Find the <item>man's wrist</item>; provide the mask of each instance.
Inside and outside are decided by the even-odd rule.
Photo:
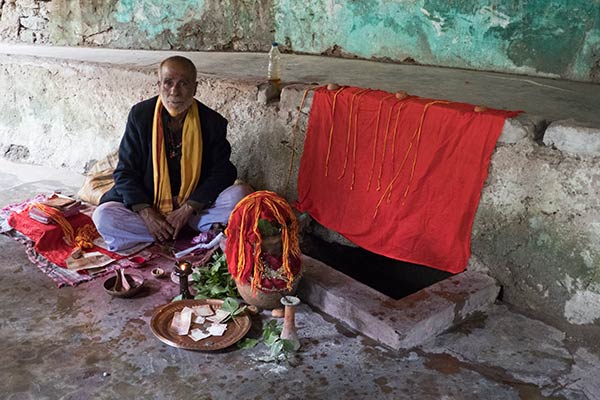
[[[132,205],[131,210],[137,213],[138,213],[143,210],[151,207],[151,205],[146,203],[138,203],[140,204],[136,204]]]
[[[205,204],[192,200],[187,200],[184,204],[189,206],[192,207],[193,210],[195,214],[197,214],[202,211],[205,207]]]

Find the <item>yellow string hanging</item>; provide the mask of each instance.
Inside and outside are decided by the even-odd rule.
[[[381,188],[381,182],[384,164],[385,164],[385,154],[387,146],[387,139],[389,131],[389,127],[394,107],[401,103],[395,102],[391,107],[388,114],[388,118],[385,131],[382,151],[381,162],[378,176],[377,187],[376,189],[378,192]]]
[[[284,192],[287,192],[287,190],[291,176],[294,164],[295,157],[296,135],[297,130],[300,118],[308,92],[318,87],[316,85],[305,90],[302,97],[299,108],[298,107],[298,112],[292,131],[291,155],[286,182],[284,188]]]
[[[372,162],[370,170],[370,174],[369,179],[366,190],[369,191],[370,189],[372,179],[375,167],[376,156],[376,152],[378,139],[379,124],[383,103],[385,100],[395,96],[394,94],[383,97],[380,101],[377,113],[377,117],[375,127],[375,138],[373,144],[373,153]]]
[[[390,192],[395,182],[399,177],[402,171],[404,165],[413,146],[413,140],[417,137],[417,146],[415,146],[415,153],[408,183],[403,198],[406,198],[413,178],[417,160],[418,152],[418,146],[420,139],[422,129],[427,111],[433,104],[448,104],[451,102],[445,101],[433,101],[426,104],[423,109],[419,124],[413,135],[411,137],[407,151],[398,171],[388,185],[382,196],[380,198],[377,204],[373,217],[374,220],[377,216],[379,208],[383,200]]]
[[[344,176],[347,165],[351,130],[352,124],[352,114],[355,100],[370,89],[361,89],[353,94],[351,98],[350,105],[350,109],[348,119],[348,123],[346,139],[345,156],[342,170],[340,174],[337,178],[339,180]],[[357,107],[358,109],[358,104]]]
[[[392,160],[391,165],[393,166],[395,163],[395,155],[396,139],[399,120],[401,112],[404,107],[406,103],[403,102],[400,106],[397,112],[392,142],[392,153],[391,158]],[[390,188],[387,198],[390,202],[392,190]]]
[[[331,118],[331,125],[329,134],[327,154],[326,153],[325,172],[325,176],[328,176],[328,166],[330,157],[332,142],[335,118],[335,111],[337,96],[347,87],[343,87],[338,89],[334,95],[333,98]]]

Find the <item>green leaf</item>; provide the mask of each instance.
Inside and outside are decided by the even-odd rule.
[[[239,342],[238,343],[238,347],[242,349],[247,349],[255,347],[259,342],[259,340],[257,339],[250,338],[246,338]]]
[[[275,332],[271,331],[265,334],[263,339],[264,343],[268,346],[272,346],[275,342],[279,340],[279,334],[278,334]]]
[[[278,358],[279,355],[283,353],[283,343],[281,340],[277,340],[271,347],[271,356],[275,358]]]
[[[231,313],[232,316],[236,316],[242,313],[246,310],[247,306],[243,306],[241,307],[240,307],[236,310]]]
[[[286,353],[294,352],[295,351],[294,346],[294,342],[291,341],[287,339],[281,339],[281,341],[283,345],[283,351]]]
[[[181,294],[176,296],[172,299],[172,302],[182,300],[182,296]]]
[[[211,259],[207,265],[196,269],[193,276],[195,281],[191,284],[196,291],[197,295],[202,295],[202,298],[211,298],[224,299],[227,297],[240,297],[236,285],[228,271],[227,267],[226,258],[222,251],[218,250],[212,254]]]
[[[224,300],[221,309],[230,313],[234,313],[240,306],[238,301],[230,297],[229,297]]]
[[[277,222],[273,221],[273,222],[263,219],[259,219],[258,224],[258,228],[260,233],[262,237],[278,235],[281,231],[281,227]]]

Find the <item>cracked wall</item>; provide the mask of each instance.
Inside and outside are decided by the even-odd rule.
[[[600,82],[600,5],[597,1],[573,0],[558,0],[517,2],[466,0],[448,2],[443,0],[391,1],[313,0],[307,2],[262,0],[184,0],[177,2],[162,0],[2,0],[0,4],[0,41],[73,46],[98,46],[116,48],[236,51],[266,51],[273,39],[283,43],[287,51],[303,53],[362,58],[555,77],[586,81]]]

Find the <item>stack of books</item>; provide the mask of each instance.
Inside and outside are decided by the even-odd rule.
[[[42,204],[46,206],[51,207],[61,212],[66,219],[79,213],[82,207],[81,202],[72,198],[64,196],[54,195],[44,201],[40,202]],[[39,208],[34,205],[29,211],[29,217],[37,221],[45,224],[49,224],[53,222],[51,218]]]

